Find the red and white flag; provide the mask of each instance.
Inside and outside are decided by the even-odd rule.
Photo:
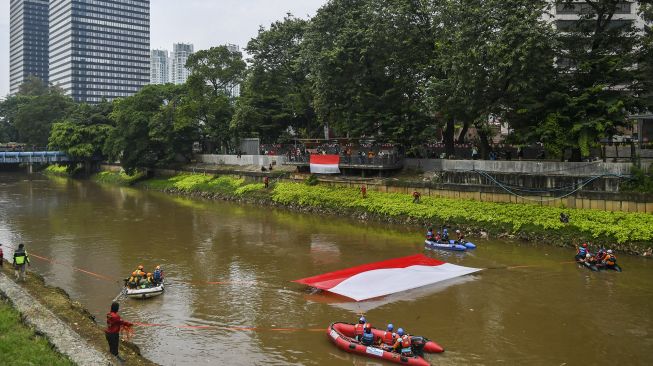
[[[482,270],[480,269],[460,266],[440,261],[419,254],[411,256],[367,264],[351,268],[294,281],[292,281],[341,295],[359,301],[375,298],[433,284],[461,276],[467,275]]]
[[[340,174],[339,165],[340,158],[339,155],[330,155],[310,154],[310,169],[311,173],[318,174]]]

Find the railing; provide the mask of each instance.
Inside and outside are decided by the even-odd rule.
[[[56,151],[42,151],[40,152],[0,152],[0,164],[13,164],[36,163],[45,163],[66,162],[71,161],[65,153]]]

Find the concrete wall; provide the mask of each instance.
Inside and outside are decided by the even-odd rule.
[[[607,174],[624,175],[630,174],[632,164],[628,163],[576,162],[525,161],[458,160],[432,159],[406,159],[405,163],[406,167],[420,169],[426,172],[438,172],[445,171],[449,172],[479,170],[489,172],[512,173],[547,175],[578,176],[595,176]]]
[[[239,157],[236,155],[196,155],[197,162],[200,163],[216,165],[250,166],[269,166],[269,164],[278,165],[284,164],[286,160],[286,156],[276,156],[254,155],[242,155]]]

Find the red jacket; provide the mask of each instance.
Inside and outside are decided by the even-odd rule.
[[[130,326],[133,324],[132,323],[122,320],[120,316],[116,313],[110,311],[107,315],[107,329],[104,331],[107,333],[119,333],[120,331],[122,326]]]

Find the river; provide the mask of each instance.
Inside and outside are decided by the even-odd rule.
[[[370,302],[335,304],[328,296],[310,293],[292,280],[375,261],[423,252],[422,233],[391,225],[366,224],[345,219],[298,214],[276,209],[184,198],[127,188],[103,186],[90,182],[0,172],[0,244],[25,243],[31,253],[58,261],[54,263],[33,258],[32,270],[44,275],[48,283],[62,288],[102,320],[113,298],[120,292],[119,284],[103,278],[124,278],[140,263],[149,268],[161,263],[170,282],[164,295],[144,301],[123,299],[121,313],[128,320],[163,326],[137,327],[134,341],[148,358],[163,365],[378,365],[382,363],[339,351],[327,339],[324,329],[333,321],[356,321],[358,312],[364,312],[369,321],[381,328],[388,322],[433,339],[446,348],[445,354],[426,356],[434,364],[467,365],[652,365],[653,361],[653,261],[642,258],[619,256],[624,273],[608,272],[593,273],[569,263],[572,250],[496,240],[476,240],[480,248],[467,254],[427,253],[432,257],[467,266],[490,269],[449,283]],[[101,278],[77,271],[73,267],[97,273]]]

